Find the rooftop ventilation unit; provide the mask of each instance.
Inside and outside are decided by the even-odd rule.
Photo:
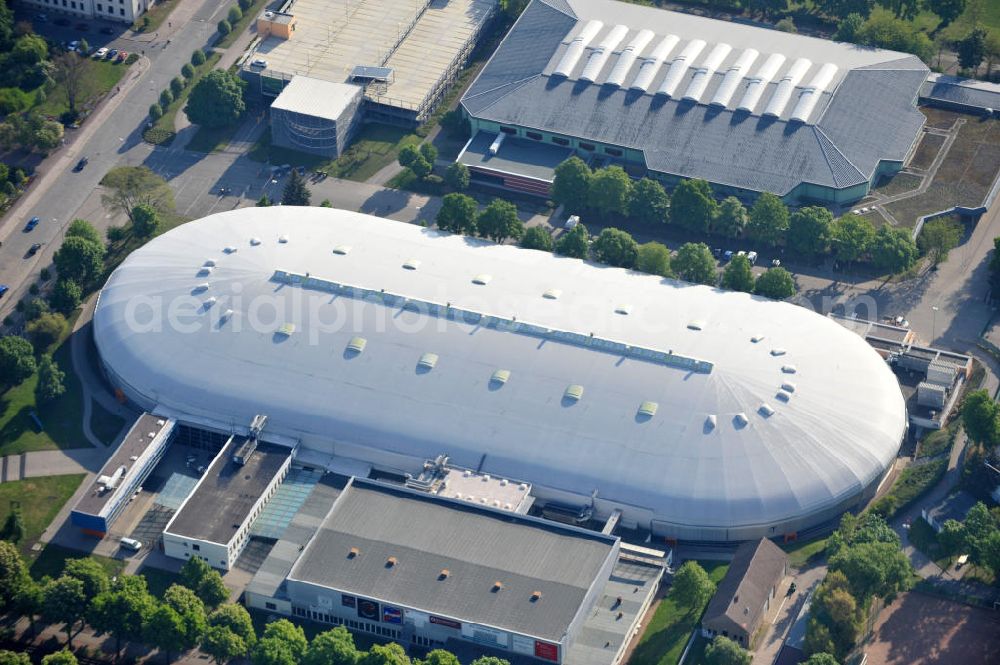
[[[472,279],[472,283],[478,285],[487,285],[492,279],[492,275],[488,274],[479,274]]]
[[[543,294],[543,298],[552,300],[556,300],[560,297],[562,293],[561,289],[554,288],[546,290]]]
[[[571,384],[566,389],[564,393],[564,398],[575,402],[581,399],[584,392],[584,386],[577,384]]]
[[[289,239],[287,235],[283,235],[278,238],[278,242],[282,244],[287,244]]]
[[[619,87],[623,84],[625,77],[632,67],[637,58],[638,54],[648,45],[655,35],[652,30],[642,29],[636,34],[621,53],[610,73],[605,81],[605,84]]]
[[[758,334],[751,337],[751,342],[756,344],[764,340],[765,336],[761,334]]]
[[[385,566],[387,568],[392,568],[396,566],[398,562],[397,558],[394,556],[389,556],[386,561]]]
[[[433,369],[438,361],[439,357],[436,353],[423,353],[418,362],[418,367],[427,370]]]
[[[446,580],[450,575],[450,571],[447,569],[442,569],[439,574],[438,579],[441,580]],[[460,496],[457,498],[461,498]]]
[[[203,264],[203,266],[208,267],[215,267],[217,262],[213,259],[206,259]]]
[[[410,270],[414,271],[418,270],[421,264],[421,261],[417,259],[410,259],[402,264],[402,267],[407,270]]]
[[[714,413],[707,416],[704,426],[706,433],[714,430],[717,425],[717,417]]]
[[[780,81],[763,114],[772,117],[780,117],[788,103],[795,89],[812,66],[812,62],[805,58],[798,58],[787,71]]]
[[[200,292],[208,290],[210,286],[208,282],[205,282],[198,284],[195,288],[196,291]]]
[[[210,309],[217,302],[217,298],[214,296],[209,296],[203,303],[203,308],[206,310]]]
[[[775,53],[769,56],[754,75],[750,76],[748,85],[737,108],[738,110],[752,113],[758,104],[763,93],[787,58],[783,55]]]
[[[786,381],[781,384],[781,389],[790,393],[794,393],[796,389],[796,384],[790,381]]]
[[[346,348],[350,353],[358,354],[362,353],[365,349],[367,342],[366,338],[360,336],[356,336],[351,338]]]
[[[232,317],[234,313],[232,309],[226,309],[223,313],[220,318],[220,325],[224,324],[227,321]]]
[[[595,20],[590,20],[584,26],[577,35],[570,43],[556,67],[553,71],[553,75],[565,77],[569,77],[578,62],[582,56],[585,49],[596,36],[603,27],[603,22]]]
[[[690,41],[678,56],[672,62],[665,78],[658,89],[657,93],[671,97],[675,94],[678,86],[694,60],[706,46],[706,42],[699,39]]]
[[[213,272],[213,267],[209,266],[204,266],[199,269],[198,276],[208,276]]]
[[[279,327],[277,331],[278,334],[286,337],[291,335],[295,332],[296,328],[295,323],[286,322]]]
[[[736,60],[731,64],[710,103],[715,106],[726,107],[743,79],[748,73],[750,68],[759,56],[759,52],[753,48],[744,50]]]
[[[770,352],[771,355],[776,357],[780,356],[784,356],[786,354],[786,350],[783,348],[773,348]]]
[[[697,331],[701,331],[705,326],[705,320],[696,319],[691,321],[687,324],[687,328],[691,330]]]
[[[353,559],[359,556],[360,552],[359,547],[350,547],[347,557],[350,559]]]
[[[775,412],[773,408],[769,405],[765,403],[762,403],[757,411],[763,416],[768,417],[772,416]]]
[[[695,72],[689,85],[683,97],[686,100],[696,102],[700,100],[713,76],[719,67],[732,50],[731,46],[725,43],[715,44],[712,50]]]
[[[501,385],[505,385],[509,379],[511,374],[510,370],[502,369],[498,369],[492,374],[491,379],[491,383]]]
[[[791,394],[784,390],[779,390],[776,394],[776,398],[784,402],[790,401]]]
[[[632,310],[632,304],[621,304],[615,307],[614,312],[620,315],[629,315]]]
[[[237,248],[234,246],[227,246],[222,250],[227,254],[231,254],[237,252]]]
[[[643,401],[638,410],[639,415],[651,418],[656,415],[658,408],[658,403],[651,401]]]
[[[507,135],[504,133],[500,132],[493,141],[489,147],[489,152],[491,156],[496,156],[505,139]]]
[[[534,590],[536,591],[533,591],[530,597],[531,602],[537,602],[542,596],[542,592],[538,590]]]
[[[823,94],[832,82],[838,70],[837,66],[831,63],[826,63],[818,71],[800,95],[799,99],[790,116],[790,120],[806,123]]]
[[[500,591],[503,587],[503,585],[501,581],[495,581],[492,586],[491,591],[495,593]]]
[[[679,38],[674,35],[668,35],[661,40],[652,53],[644,57],[637,74],[630,87],[631,89],[647,92],[652,82],[666,58],[679,42]]]
[[[613,52],[629,32],[629,28],[624,25],[616,25],[611,29],[600,43],[592,52],[579,78],[583,81],[595,82]]]
[[[747,416],[742,412],[736,414],[733,418],[733,423],[736,428],[741,428],[746,426],[749,422]]]
[[[250,238],[250,245],[252,246],[256,246],[260,245],[262,241],[259,237],[254,237]]]
[[[787,374],[794,374],[798,371],[795,365],[788,364],[782,366],[781,371]]]
[[[333,253],[336,255],[341,255],[341,256],[349,254],[352,248],[350,245],[338,245],[333,248]]]

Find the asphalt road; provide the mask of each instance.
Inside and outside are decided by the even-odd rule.
[[[159,32],[158,36],[142,35],[133,40],[119,37],[114,43],[131,51],[144,51],[144,61],[136,65],[145,71],[131,87],[123,81],[122,99],[110,99],[104,103],[115,108],[105,118],[93,117],[69,137],[66,145],[46,160],[39,169],[39,180],[7,216],[0,228],[0,284],[10,285],[10,291],[0,301],[0,319],[8,313],[45,266],[50,264],[66,227],[109,169],[120,164],[141,165],[153,150],[140,137],[150,104],[157,100],[159,93],[180,70],[194,49],[206,47],[216,31],[216,21],[230,4],[223,0],[190,0],[176,8],[171,17],[172,29]],[[24,224],[31,216],[38,216],[42,222],[30,233],[23,232]],[[80,172],[73,172],[73,166],[85,155],[90,163]],[[35,256],[26,258],[27,250],[35,242],[44,246]],[[92,31],[85,34],[96,43],[97,32]],[[106,226],[106,220],[92,220],[100,226]]]

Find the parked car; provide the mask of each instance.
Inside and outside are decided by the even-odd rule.
[[[746,255],[751,265],[755,265],[758,258],[758,253],[754,251],[749,251]]]
[[[570,230],[574,228],[580,223],[580,219],[578,215],[571,215],[567,220],[564,225],[564,229]]]
[[[40,217],[35,216],[30,218],[25,227],[24,231],[29,232],[33,230],[40,222]]]
[[[118,50],[116,49],[111,49],[107,54],[106,58],[110,59],[114,59],[118,54]]]
[[[263,69],[268,66],[267,60],[258,58],[253,60],[250,67]]]
[[[128,57],[129,53],[123,50],[118,53],[116,60],[118,62],[122,62]]]
[[[107,47],[99,47],[92,56],[96,59],[101,59],[105,58],[109,50]]]
[[[771,263],[772,267],[780,267],[781,263],[780,259],[774,258]]]
[[[39,243],[32,244],[27,252],[26,257],[31,257],[35,255],[42,245]]]
[[[69,51],[73,52],[77,50],[80,44],[79,40],[74,40],[67,43],[66,48]]]
[[[0,297],[4,297],[2,296],[9,290],[9,286],[5,284],[0,284]]]
[[[77,163],[73,170],[75,172],[79,172],[83,170],[87,165],[89,163],[89,159],[87,157],[83,157]]]
[[[120,543],[122,547],[129,550],[134,553],[139,552],[142,547],[142,542],[132,538],[125,537],[121,539]]]
[[[727,262],[731,261],[735,253],[731,250],[726,250],[723,254],[723,262]]]

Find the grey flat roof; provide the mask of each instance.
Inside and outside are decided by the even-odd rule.
[[[335,503],[325,521],[292,570],[288,578],[467,621],[556,641],[562,638],[616,544],[615,538],[533,518],[355,478]],[[388,557],[397,557],[395,566],[387,566]],[[541,598],[533,602],[530,595],[540,590]],[[496,580],[502,583],[500,591],[492,591]],[[358,548],[357,556],[348,556],[352,547]],[[450,571],[446,579],[441,579],[442,570]]]
[[[1000,85],[992,83],[936,73],[932,73],[921,88],[920,97],[927,100],[942,101],[983,110],[990,108],[995,110],[1000,109]]]
[[[880,161],[904,161],[925,120],[915,106],[917,93],[929,70],[918,58],[907,54],[857,46],[607,0],[533,0],[461,100],[463,105],[476,118],[642,151],[649,170],[686,177],[696,177],[742,189],[786,194],[803,182],[839,189],[868,182]],[[645,90],[631,88],[643,63],[663,41],[677,36],[677,46],[665,57]],[[745,71],[725,104],[711,105],[731,68],[746,54],[758,56]],[[616,85],[606,83],[626,47],[644,33],[654,33]],[[556,74],[573,41],[595,23],[600,27],[566,77]],[[785,97],[779,83],[799,62],[807,66],[776,117],[762,115],[774,99]],[[704,48],[677,69],[678,81],[674,95],[657,94],[680,54],[701,43]],[[581,77],[599,45],[609,39],[616,45],[592,82]],[[763,91],[751,111],[738,110],[753,78],[761,78]],[[814,88],[816,103],[803,122],[789,120],[802,98]],[[707,81],[697,101],[681,99],[697,79]],[[835,68],[828,84],[816,88],[812,85],[826,65]],[[772,55],[784,59],[771,76],[759,73]],[[625,32],[617,43],[613,35],[619,27]],[[709,64],[713,52],[726,55]]]
[[[498,134],[485,132],[477,132],[467,145],[457,160],[469,167],[486,169],[525,176],[548,182],[553,182],[555,168],[574,153],[571,149],[554,145],[517,139],[507,136],[496,155],[490,155],[489,148]]]
[[[165,531],[183,537],[222,544],[228,543],[248,516],[254,505],[291,454],[290,448],[260,442],[249,462],[244,465],[235,464],[231,459],[232,453],[247,439],[235,435],[218,455],[197,485],[194,491],[168,525]]]
[[[132,458],[141,456],[160,433],[171,422],[166,419],[144,412],[135,422],[118,448],[113,452],[91,484],[91,488],[78,502],[73,511],[97,516],[117,492],[113,491],[101,492],[98,480],[101,476],[113,476],[118,467],[125,466],[127,470],[118,487],[126,484],[134,463]],[[149,437],[150,432],[155,437]]]

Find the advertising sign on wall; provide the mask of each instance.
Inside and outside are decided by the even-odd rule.
[[[380,621],[380,607],[378,602],[364,599],[359,599],[357,605],[357,614],[360,618],[376,622]]]
[[[535,640],[535,656],[542,659],[557,662],[558,660],[558,645]]]
[[[451,619],[431,615],[429,618],[429,623],[439,625],[458,630],[462,629],[462,623]]]
[[[535,642],[534,638],[526,637],[521,635],[511,634],[512,640],[511,649],[518,653],[530,655],[534,655]]]
[[[353,596],[342,594],[341,601],[342,599],[342,605],[346,607],[352,607],[350,608],[356,607],[356,598]]]
[[[462,627],[462,635],[476,642],[507,649],[510,647],[510,636],[507,632],[484,626],[466,623]]]
[[[398,608],[387,606],[383,606],[382,611],[382,621],[386,623],[397,624],[402,624],[402,611]]]

